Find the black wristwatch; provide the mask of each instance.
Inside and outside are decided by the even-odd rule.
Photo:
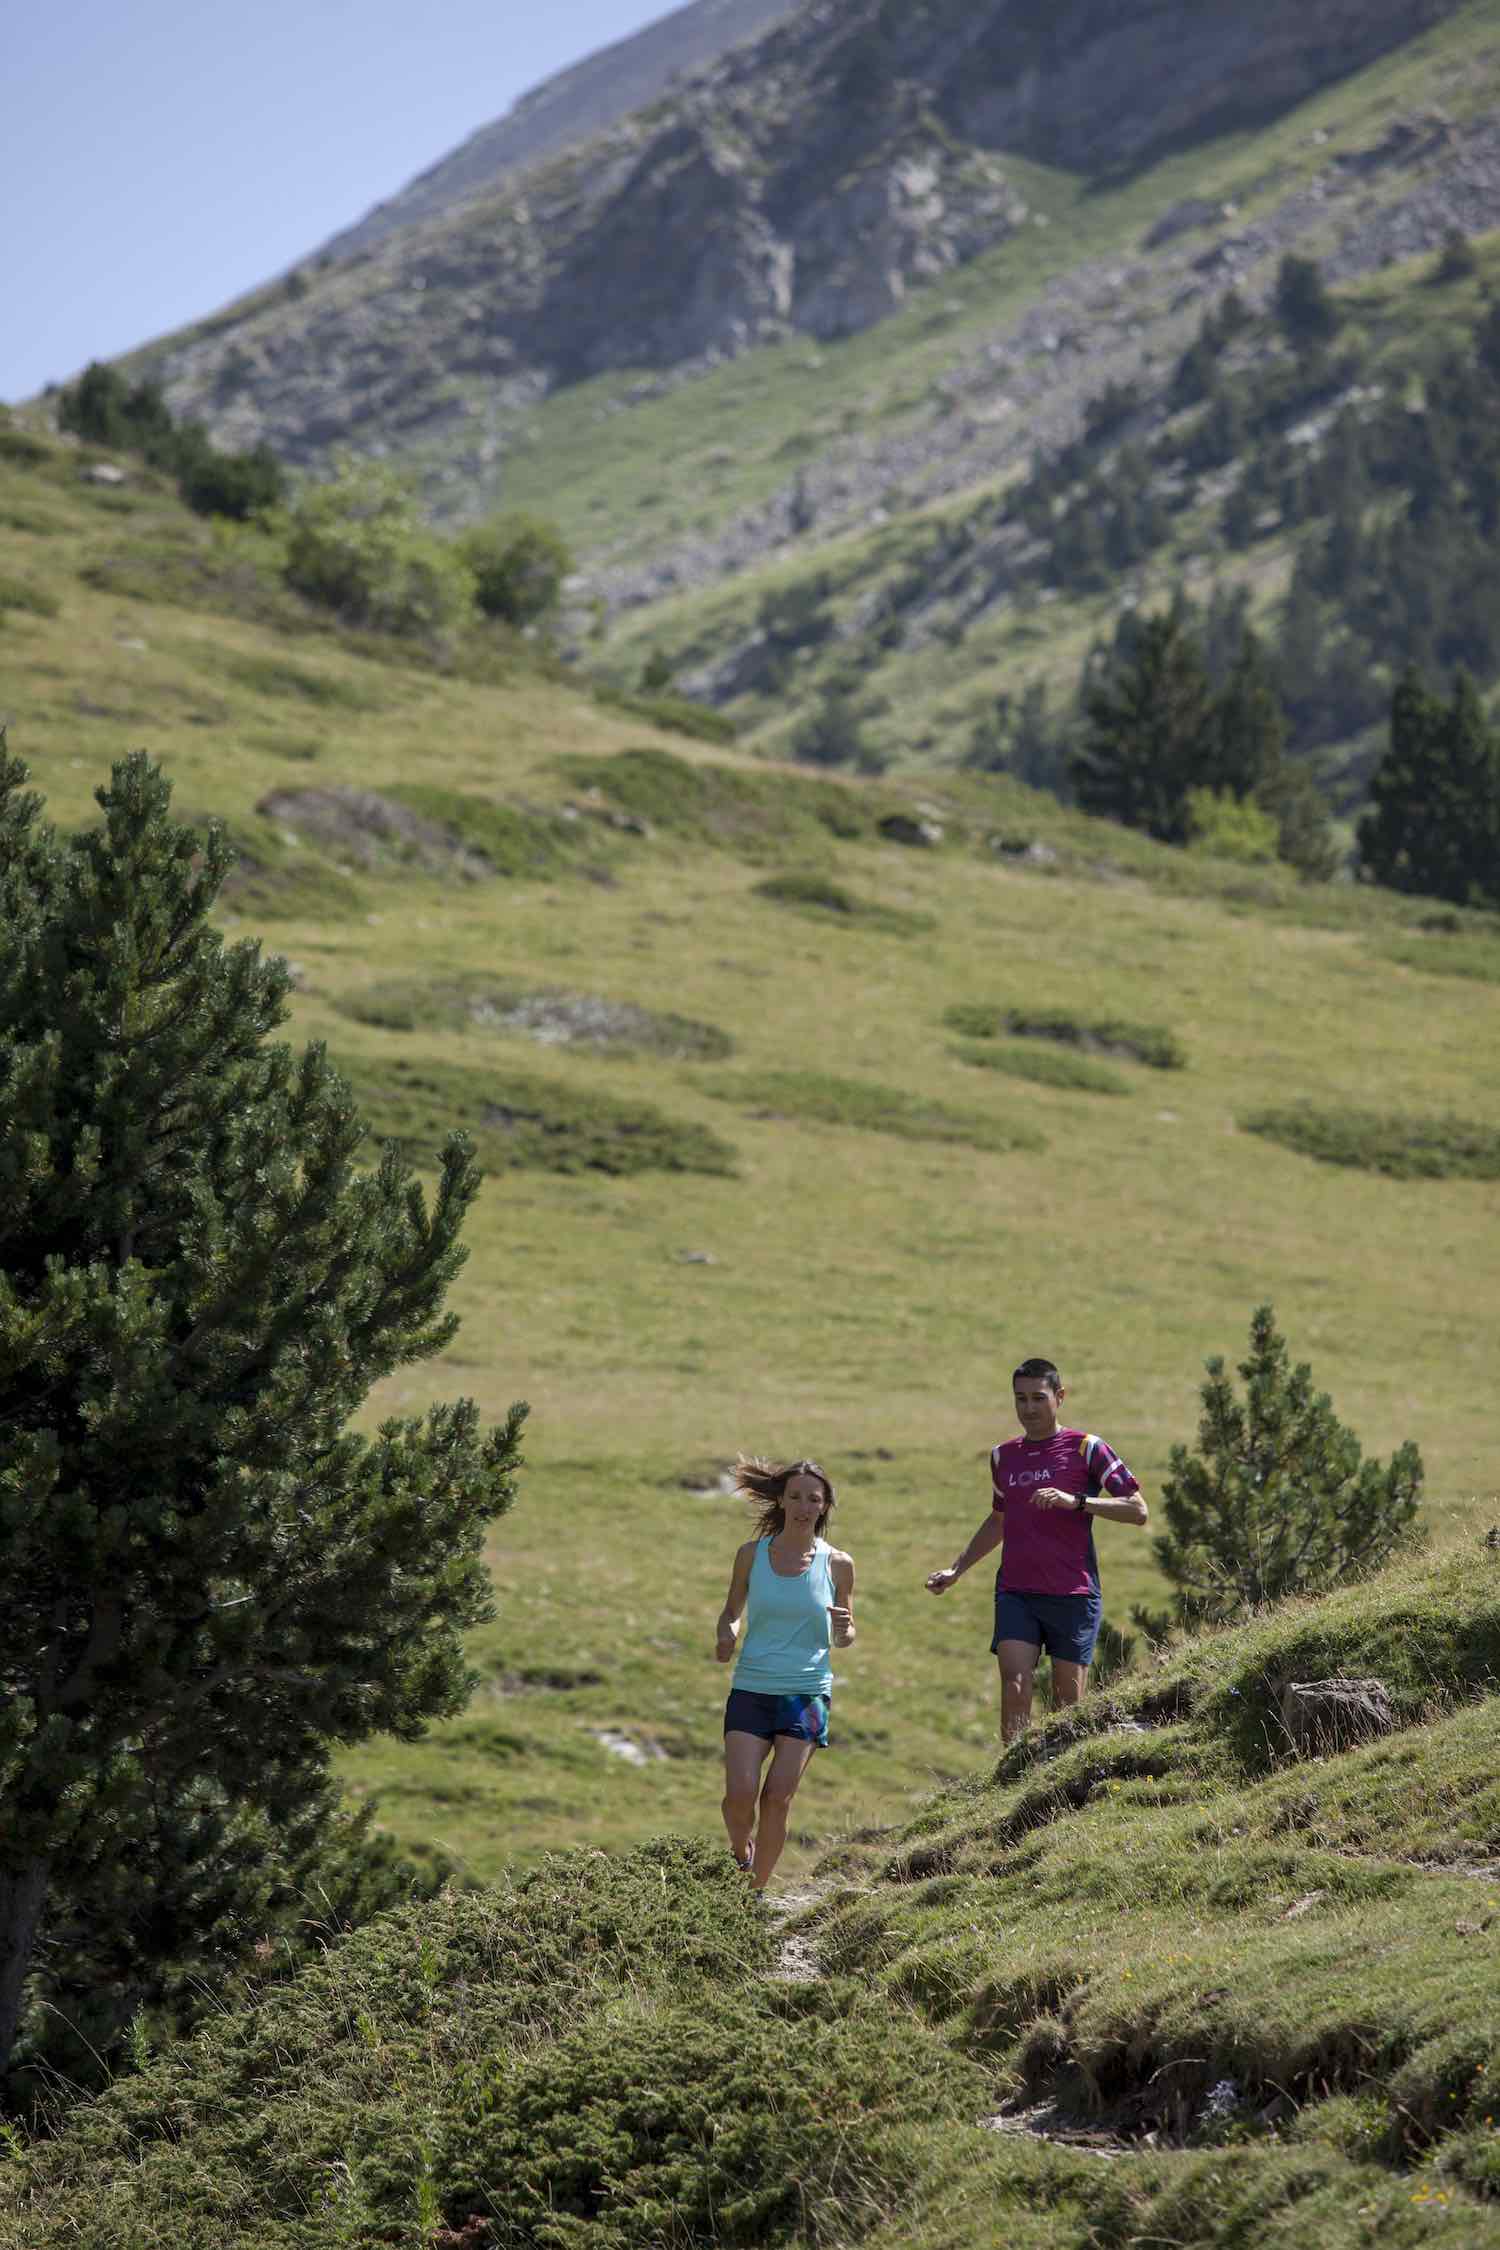
[[[1089,1494],[1085,1493],[1078,1496],[1075,1504],[1076,1510],[1081,1511],[1085,1510],[1087,1501]]]

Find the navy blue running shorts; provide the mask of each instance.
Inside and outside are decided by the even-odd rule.
[[[823,1694],[794,1694],[778,1695],[734,1688],[729,1694],[725,1709],[724,1732],[745,1732],[769,1741],[781,1735],[811,1742],[815,1748],[829,1748],[830,1697]]]
[[[1089,1594],[1065,1596],[1005,1590],[997,1586],[995,1596],[995,1620],[991,1651],[996,1653],[1002,1640],[1029,1642],[1054,1658],[1074,1664],[1089,1664],[1102,1620],[1102,1596],[1097,1589]]]

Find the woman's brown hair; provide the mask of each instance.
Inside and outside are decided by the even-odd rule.
[[[825,1497],[815,1528],[815,1536],[821,1535],[836,1501],[833,1482],[816,1462],[806,1459],[778,1465],[758,1457],[741,1457],[736,1464],[736,1491],[760,1511],[756,1527],[757,1537],[776,1536],[785,1526],[784,1495],[789,1480],[800,1474],[816,1478],[822,1485]]]

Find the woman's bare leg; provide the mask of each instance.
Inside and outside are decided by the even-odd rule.
[[[772,1744],[762,1738],[742,1731],[731,1731],[725,1734],[725,1791],[721,1807],[731,1850],[740,1866],[749,1868],[755,1855],[753,1839],[761,1767]]]
[[[772,1761],[760,1794],[754,1851],[754,1885],[757,1890],[764,1889],[784,1849],[790,1807],[815,1744],[789,1735],[776,1737]]]
[[[1061,1709],[1081,1703],[1087,1690],[1088,1664],[1079,1664],[1053,1658],[1051,1664],[1053,1708]]]

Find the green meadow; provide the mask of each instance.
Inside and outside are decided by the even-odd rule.
[[[479,1686],[466,1713],[417,1744],[371,1743],[344,1763],[399,1838],[487,1880],[567,1843],[623,1846],[653,1831],[716,1835],[720,1696],[710,1631],[744,1519],[720,1481],[738,1451],[819,1457],[839,1487],[836,1535],[857,1559],[860,1640],[840,1666],[836,1738],[799,1798],[791,1869],[987,1766],[996,1736],[983,1578],[935,1603],[921,1580],[956,1552],[988,1504],[985,1451],[1010,1428],[1009,1369],[1038,1350],[1061,1362],[1077,1420],[1108,1435],[1153,1493],[1175,1443],[1193,1438],[1204,1357],[1242,1355],[1252,1307],[1269,1298],[1289,1341],[1371,1453],[1415,1438],[1427,1463],[1427,1525],[1440,1552],[1500,1519],[1493,1132],[1500,1086],[1500,930],[1495,918],[1170,852],[1003,781],[949,775],[838,783],[659,733],[507,643],[448,669],[324,629],[142,473],[118,489],[83,482],[80,455],[11,429],[0,462],[7,573],[35,597],[0,618],[9,739],[62,823],[83,822],[112,759],[143,746],[163,761],[184,816],[225,819],[243,854],[221,917],[297,965],[290,1038],[325,1041],[354,1081],[372,1127],[426,1162],[450,1125],[470,1129],[486,1163],[451,1351],[370,1398],[369,1418],[463,1392],[488,1414],[530,1400],[523,1495],[493,1544],[497,1615],[472,1641]],[[1148,1534],[1100,1533],[1108,1614],[1161,1596]],[[1342,1153],[1270,1137],[1250,1124],[1264,1112],[1309,1116]],[[362,828],[342,790],[421,814],[418,832]],[[913,811],[942,837],[924,849],[889,840],[880,823]],[[1175,1069],[1098,1036],[1110,1024],[1164,1040]]]

